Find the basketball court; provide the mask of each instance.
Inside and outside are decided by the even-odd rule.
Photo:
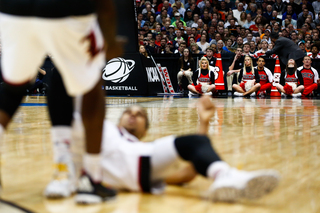
[[[50,123],[47,110],[45,97],[39,96],[26,96],[22,105],[9,126],[8,133],[5,138],[1,160],[3,191],[1,198],[9,202],[0,202],[0,212],[39,212],[43,213],[78,212],[91,212],[133,213],[144,212],[161,213],[166,212],[170,213],[243,212],[320,212],[320,117],[320,100],[300,99],[269,99],[223,98],[213,99],[217,108],[214,118],[210,122],[209,134],[215,148],[222,158],[231,165],[240,169],[247,170],[270,168],[278,170],[282,176],[279,187],[270,194],[258,200],[243,200],[237,204],[221,203],[214,203],[209,200],[207,190],[211,182],[199,176],[192,182],[183,186],[168,186],[164,195],[154,195],[124,192],[120,192],[116,199],[101,205],[85,206],[75,205],[72,198],[57,200],[49,200],[43,197],[42,193],[46,185],[50,180],[53,172],[52,147],[50,139]],[[160,137],[172,134],[180,135],[193,133],[197,132],[198,116],[195,106],[197,99],[165,97],[158,98],[111,97],[106,98],[107,118],[116,123],[124,108],[133,104],[140,104],[147,109],[151,125],[147,136],[143,141],[151,141]]]

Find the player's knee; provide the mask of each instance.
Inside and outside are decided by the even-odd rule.
[[[180,156],[181,157],[185,160],[187,160],[189,161],[194,158],[194,156],[199,148],[200,147],[205,146],[209,146],[211,147],[210,139],[206,136],[200,135],[190,135],[188,136],[184,136],[176,138],[174,144],[175,142],[175,146]]]

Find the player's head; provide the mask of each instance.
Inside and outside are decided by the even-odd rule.
[[[259,68],[263,68],[265,64],[265,59],[263,57],[259,57],[257,63],[257,64]]]
[[[149,124],[147,112],[142,107],[135,105],[127,108],[122,114],[122,115],[119,120],[119,127],[123,127],[124,128],[130,133],[137,137],[139,139],[140,139],[145,136],[146,133],[149,127]]]
[[[201,70],[202,69],[209,69],[209,62],[207,58],[206,57],[202,57],[200,60],[199,65]]]

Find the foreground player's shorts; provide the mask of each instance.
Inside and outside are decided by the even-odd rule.
[[[3,78],[7,83],[15,85],[23,84],[34,79],[37,75],[38,69],[42,64],[47,55],[51,55],[55,65],[60,72],[67,90],[68,94],[72,96],[84,94],[91,90],[97,83],[101,77],[101,70],[105,64],[105,55],[103,51],[104,43],[102,35],[97,20],[96,16],[92,14],[84,16],[76,16],[61,18],[50,18],[28,17],[17,16],[0,13],[1,44],[2,46],[2,70]]]

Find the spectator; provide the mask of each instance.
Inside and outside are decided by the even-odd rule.
[[[145,5],[146,3],[146,5],[144,9],[142,10],[142,14],[145,15],[149,12],[152,12],[150,13],[155,14],[155,11],[152,7],[150,2],[148,1],[146,1]]]
[[[186,23],[188,27],[188,22],[191,21],[193,21],[193,14],[191,9],[189,7],[186,11],[186,12],[184,16],[184,20]]]
[[[158,48],[156,48],[156,53],[159,54],[166,54],[166,52],[167,40],[165,38],[161,38],[160,44]]]
[[[186,10],[181,2],[181,0],[180,2],[179,0],[175,2],[175,4],[179,13],[183,16],[181,17],[184,17],[184,15],[186,11]]]
[[[253,3],[251,3],[250,6],[250,10],[245,12],[248,14],[250,14],[253,19],[256,17],[257,13],[257,5]]]
[[[297,35],[297,34],[294,30],[292,33],[291,31],[290,37],[292,41],[296,44],[299,42]]]
[[[248,95],[253,96],[257,95],[255,93],[259,90],[261,86],[260,83],[260,77],[257,70],[254,69],[252,59],[250,56],[245,56],[244,61],[244,65],[242,69],[241,67],[240,73],[238,79],[238,83],[241,85],[235,84],[234,83],[232,87],[236,92],[233,94],[236,96],[246,96]]]
[[[248,44],[250,44],[250,54],[253,55],[254,55],[256,51],[257,51],[255,42],[253,41],[252,41]]]
[[[145,22],[145,20],[143,20],[143,14],[139,13],[137,16],[138,25],[138,29],[142,28]]]
[[[297,28],[298,28],[300,29],[305,22],[305,20],[306,20],[309,13],[309,10],[306,8],[304,8],[302,14],[301,12],[301,16],[299,13],[299,17],[297,21]]]
[[[237,39],[237,43],[235,47],[236,48],[241,48],[242,50],[243,46],[243,41],[242,37],[238,37]]]
[[[292,15],[291,14],[287,14],[287,18],[286,19],[282,21],[282,27],[285,27],[285,20],[288,20],[288,23],[292,24],[294,27],[295,28],[297,28],[297,21],[293,19],[292,20]]]
[[[184,37],[183,39],[181,31],[179,28],[176,32],[176,37],[174,38],[175,44],[175,46],[178,47],[182,40],[183,41],[184,41]]]
[[[145,46],[141,45],[139,47],[139,53],[144,56],[147,57],[149,57],[147,52]]]
[[[231,10],[233,11],[233,15],[237,20],[238,22],[240,20],[240,16],[243,11],[244,11],[243,4],[244,3],[239,2],[241,3],[238,3],[237,9]]]
[[[174,54],[179,54],[180,57],[183,56],[183,52],[186,47],[186,42],[185,41],[181,41],[179,45],[178,49],[175,50]]]
[[[289,3],[287,3],[287,7],[286,11],[290,10],[291,12],[294,11],[294,13],[299,14],[302,10],[301,11],[301,6],[296,3],[295,4],[295,0],[289,0]],[[294,15],[292,14],[293,19],[297,20],[297,15]],[[291,8],[291,10],[289,9],[288,8],[289,4]]]
[[[274,25],[272,24],[276,23],[281,24],[282,22],[283,21],[279,18],[278,17],[278,12],[275,10],[273,10],[272,15],[272,19],[270,20],[270,24]]]
[[[295,97],[297,96],[301,96],[301,92],[303,92],[304,88],[304,84],[301,72],[297,72],[297,66],[294,59],[289,59],[285,69],[281,73],[280,79],[280,83],[275,85],[277,86],[276,87],[283,97],[284,96],[291,96]],[[286,87],[291,87],[291,93],[290,90],[287,90]]]
[[[245,22],[246,24],[247,18],[247,14],[244,12],[243,11],[240,15],[240,19],[238,20],[238,24],[242,26],[244,26]]]
[[[226,45],[222,48],[226,51],[233,52],[235,51],[233,47],[232,49],[232,44],[233,42],[231,38],[228,38],[225,43]]]
[[[287,10],[282,16],[282,20],[285,20],[286,19],[288,14],[290,14],[292,18],[292,19],[296,20],[298,19],[297,15],[294,11],[292,7],[293,6],[289,4],[288,6],[287,4]]]
[[[272,19],[272,11],[273,13],[272,7],[273,6],[269,5],[265,8],[267,8],[267,10],[264,14],[263,12],[263,15],[266,19],[268,24],[269,22],[270,24],[270,22]]]
[[[195,69],[195,64],[194,60],[191,56],[190,52],[188,48],[185,48],[183,52],[183,56],[179,59],[180,70],[177,75],[179,90],[181,92],[183,92],[182,82],[182,78],[185,77],[186,77],[190,85],[191,84],[193,83],[192,79],[193,73],[194,67]]]
[[[285,10],[286,12],[286,7],[285,3],[282,2],[282,0],[276,0],[276,1],[272,6],[272,10],[277,11],[277,13],[281,15],[284,14]]]
[[[243,51],[242,55],[244,56],[248,56],[247,55],[251,57],[252,57],[251,53],[250,52],[250,44],[249,43],[245,43],[243,46]]]
[[[209,62],[209,65],[214,67],[216,64],[216,58],[212,55],[214,55],[215,51],[212,47],[208,47],[206,50],[206,54],[205,56]]]
[[[168,14],[166,9],[163,9],[159,15],[157,15],[156,20],[158,23],[163,24],[165,24],[162,22],[162,18],[165,17],[165,18],[170,17],[169,14]]]
[[[256,52],[253,56],[255,58],[259,58],[260,56],[264,56],[267,51],[269,50],[268,47],[268,41],[264,39],[262,40],[261,41],[261,49],[257,51]]]
[[[255,23],[256,22],[252,21],[252,17],[250,13],[248,15],[247,13],[246,20],[246,21],[243,26],[244,27],[247,29],[249,29],[251,25],[255,25]]]
[[[308,56],[312,59],[320,59],[319,49],[317,45],[312,45],[311,52],[307,53],[307,57]]]
[[[176,12],[174,15],[175,20],[176,21],[172,22],[172,26],[173,24],[176,28],[177,27],[179,22],[180,22],[180,21],[184,24],[182,25],[186,27],[186,23],[182,20],[181,19],[180,13]]]
[[[204,24],[209,24],[211,21],[211,16],[210,18],[208,10],[205,10],[201,18],[201,20],[202,20]]]
[[[167,43],[166,49],[166,53],[169,54],[173,54],[175,50],[174,46],[172,41],[169,40]]]
[[[193,44],[190,44],[191,49],[191,53],[194,54],[204,54],[204,52],[200,51],[198,45],[195,43],[191,43]]]
[[[194,72],[193,77],[193,83],[191,86],[189,83],[188,87],[189,91],[190,91],[195,94],[202,94],[202,93],[211,95],[214,93],[215,89],[215,76],[214,72],[209,65],[209,63],[206,57],[202,57],[200,60],[199,65],[199,69]],[[197,87],[198,84],[202,86],[198,87],[200,86]]]
[[[197,44],[201,49],[204,53],[205,52],[207,48],[208,47],[210,46],[206,39],[207,39],[206,35],[201,35],[200,41],[198,42],[197,43]]]

